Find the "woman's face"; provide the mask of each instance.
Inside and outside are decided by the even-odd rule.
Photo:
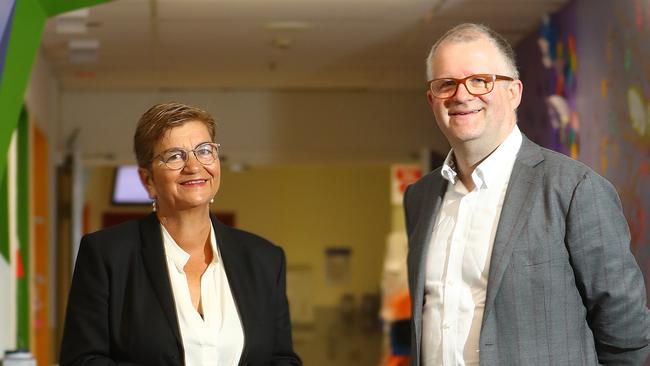
[[[157,200],[159,214],[166,215],[203,206],[207,208],[210,201],[217,193],[220,183],[220,165],[218,157],[210,164],[205,165],[197,160],[195,154],[190,151],[202,144],[212,142],[211,137],[205,124],[199,121],[189,121],[180,126],[169,129],[155,145],[153,153],[154,159],[151,164],[151,172],[143,168],[139,169],[141,179],[151,198]],[[158,155],[171,149],[181,149],[188,152],[185,166],[178,170],[172,170],[158,159]]]

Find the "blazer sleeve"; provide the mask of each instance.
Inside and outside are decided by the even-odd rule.
[[[577,285],[587,309],[587,321],[593,333],[599,362],[604,365],[643,365],[650,351],[650,313],[646,304],[646,292],[643,276],[630,250],[630,234],[617,193],[611,183],[593,172],[589,172],[582,177],[573,193],[567,216],[565,241],[570,254]]]
[[[110,358],[109,319],[109,278],[107,268],[101,254],[100,247],[102,243],[92,241],[89,236],[84,236],[81,241],[73,275],[68,301],[59,362],[60,366],[89,365],[100,365],[104,366],[123,365],[137,365],[132,363],[118,363]]]
[[[286,258],[283,250],[278,247],[280,253],[278,270],[276,279],[277,283],[277,290],[276,297],[277,301],[275,319],[275,343],[271,365],[276,366],[301,366],[302,362],[298,356],[293,350],[292,343],[291,327],[288,300],[286,294]]]

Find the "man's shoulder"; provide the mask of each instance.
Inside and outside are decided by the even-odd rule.
[[[431,171],[423,176],[414,183],[409,186],[409,190],[414,191],[421,191],[425,190],[429,187],[434,184],[440,183],[443,179],[441,174],[442,166],[440,166]]]
[[[547,183],[558,182],[567,187],[575,185],[586,179],[590,179],[598,182],[602,184],[611,185],[609,181],[585,163],[568,156],[562,153],[542,147],[530,141],[522,146],[522,149],[537,149],[543,158],[541,167],[544,169],[544,179]]]
[[[522,149],[535,149],[539,151],[543,158],[545,170],[549,173],[556,174],[569,175],[581,177],[590,174],[599,175],[590,166],[580,161],[559,152],[540,146],[530,140],[522,146]]]

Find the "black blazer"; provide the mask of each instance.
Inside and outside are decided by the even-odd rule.
[[[68,303],[60,356],[60,365],[184,365],[184,354],[167,267],[159,222],[153,213],[145,218],[128,222],[87,235],[82,238],[73,276]],[[245,343],[239,365],[302,365],[300,358],[293,352],[288,304],[285,291],[285,257],[282,249],[253,234],[228,227],[211,217],[225,270],[243,327]]]

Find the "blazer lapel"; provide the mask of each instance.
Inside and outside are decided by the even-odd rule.
[[[421,341],[422,305],[424,302],[424,287],[426,271],[426,258],[435,220],[447,187],[446,181],[440,175],[440,168],[431,173],[430,180],[424,194],[416,199],[422,201],[420,212],[417,214],[419,218],[409,239],[409,246],[408,259],[409,267],[414,268],[409,271],[409,276],[415,276],[410,282],[415,286],[411,289],[413,299],[415,344],[415,360],[419,360],[420,345]]]
[[[536,165],[544,160],[539,147],[523,136],[522,144],[511,174],[494,241],[488,278],[486,299],[483,320],[483,326],[493,307],[495,298],[497,294],[505,271],[510,261],[515,244],[514,240],[518,235],[528,217],[525,211],[527,201],[534,197],[533,190],[536,186],[537,175],[541,174],[541,169],[535,169]]]
[[[412,239],[413,247],[412,259],[417,277],[416,282],[416,289],[419,296],[422,293],[424,288],[424,280],[426,269],[426,257],[428,248],[438,211],[440,208],[447,186],[446,181],[442,179],[438,173],[436,177],[435,174],[439,171],[435,171],[432,181],[429,185],[424,196],[420,198],[424,201],[423,202],[418,221],[413,231]]]
[[[140,221],[140,231],[142,246],[142,253],[144,265],[165,315],[182,351],[182,343],[171,286],[165,256],[162,237],[158,220],[154,212]]]
[[[226,275],[242,325],[244,336],[244,347],[240,361],[246,359],[246,355],[247,351],[246,347],[250,333],[251,328],[245,305],[250,303],[255,299],[248,299],[245,289],[247,280],[249,276],[244,269],[246,268],[242,260],[245,256],[241,249],[229,234],[230,228],[218,221],[215,216],[211,215],[211,218],[214,229],[217,242]]]

